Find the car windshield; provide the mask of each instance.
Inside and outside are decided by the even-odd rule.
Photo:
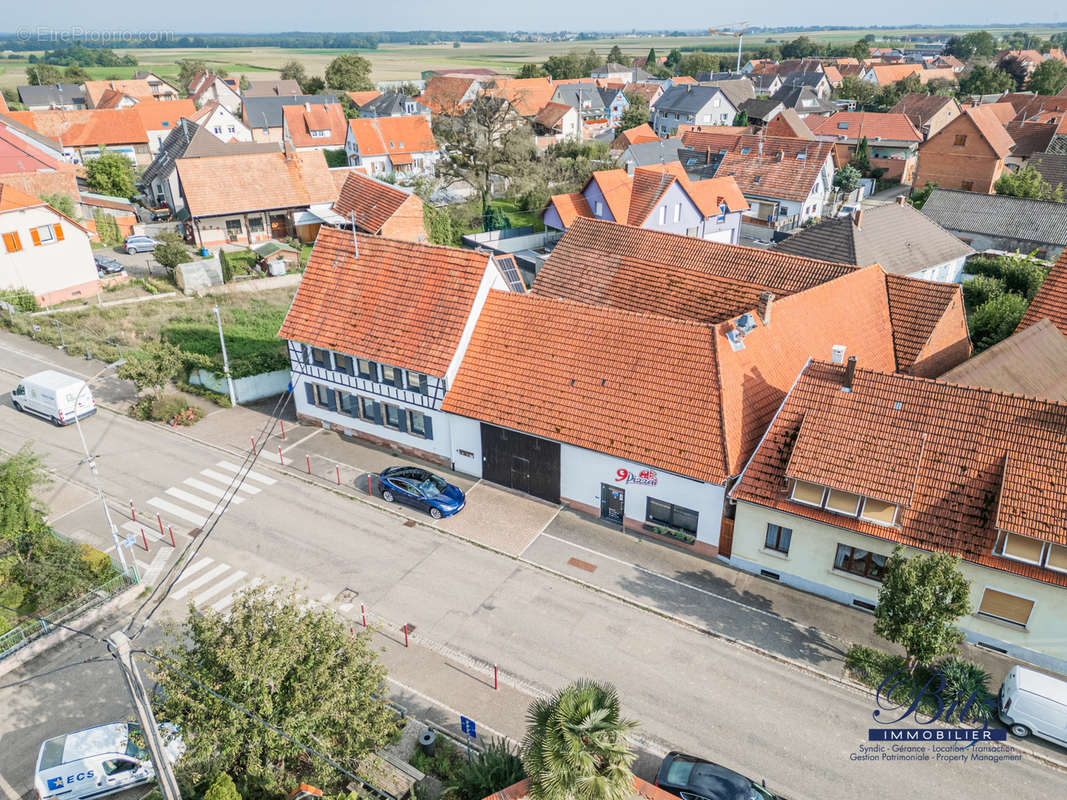
[[[424,495],[428,498],[434,498],[441,494],[448,485],[442,478],[432,475],[420,484],[419,488]]]
[[[129,724],[127,743],[125,750],[126,755],[142,760],[148,757],[148,753],[143,733],[139,725]]]

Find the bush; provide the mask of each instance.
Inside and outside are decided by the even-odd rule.
[[[1028,300],[1032,300],[1040,288],[1047,274],[1046,268],[1042,264],[1027,258],[1020,257],[1006,259],[1003,265],[1002,279],[1006,291],[1023,296]]]
[[[39,306],[34,295],[28,293],[12,289],[0,291],[0,301],[6,302],[13,306],[17,311],[33,312],[39,310]]]
[[[341,168],[347,166],[347,156],[344,149],[328,149],[323,151],[328,168]],[[343,96],[347,98],[348,95]]]
[[[511,749],[504,739],[491,739],[485,749],[473,757],[470,763],[462,763],[455,781],[446,787],[446,792],[454,795],[460,800],[481,800],[523,779],[525,775],[521,759]]]
[[[171,231],[166,231],[157,236],[159,242],[154,251],[154,257],[157,263],[167,269],[172,270],[181,264],[191,262],[193,258],[180,235]]]
[[[974,311],[969,320],[971,337],[976,353],[988,348],[1011,335],[1018,325],[1027,308],[1027,300],[1018,294],[1004,294],[989,300]]]
[[[256,253],[250,249],[246,250],[229,252],[220,250],[219,256],[222,269],[224,282],[229,282],[236,275],[251,274],[258,257]]]
[[[447,785],[456,783],[459,779],[464,763],[464,757],[459,752],[458,748],[451,739],[438,735],[435,745],[435,754],[432,758],[423,753],[421,749],[416,751],[410,762],[415,769],[437,778]]]
[[[1004,285],[1000,279],[987,275],[979,275],[963,282],[962,288],[966,309],[976,309],[995,297],[999,296],[1004,293]]]
[[[166,394],[141,398],[131,406],[129,412],[130,416],[143,421],[148,420],[167,423],[173,426],[188,426],[193,424],[204,416],[203,410],[198,406],[190,404],[185,398],[177,394]]]
[[[96,223],[97,233],[100,240],[103,244],[109,247],[113,247],[122,244],[124,240],[115,218],[108,214],[98,211],[94,211],[94,219]]]
[[[219,393],[211,390],[202,385],[183,382],[178,382],[177,386],[181,391],[208,399],[219,406],[225,408],[231,408],[232,406],[228,395]]]

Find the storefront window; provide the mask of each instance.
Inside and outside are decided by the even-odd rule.
[[[646,506],[646,521],[649,525],[665,527],[686,532],[694,536],[696,535],[698,524],[698,512],[687,508],[649,497]]]

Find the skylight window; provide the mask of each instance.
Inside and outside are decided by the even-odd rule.
[[[849,127],[849,122],[840,122],[837,124],[837,128],[841,130],[847,130]]]

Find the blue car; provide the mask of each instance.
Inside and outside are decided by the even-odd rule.
[[[379,493],[384,500],[406,504],[427,512],[434,520],[453,515],[460,511],[465,505],[465,494],[457,487],[447,483],[444,479],[426,470],[417,467],[393,466],[385,469],[379,474],[377,484]]]

